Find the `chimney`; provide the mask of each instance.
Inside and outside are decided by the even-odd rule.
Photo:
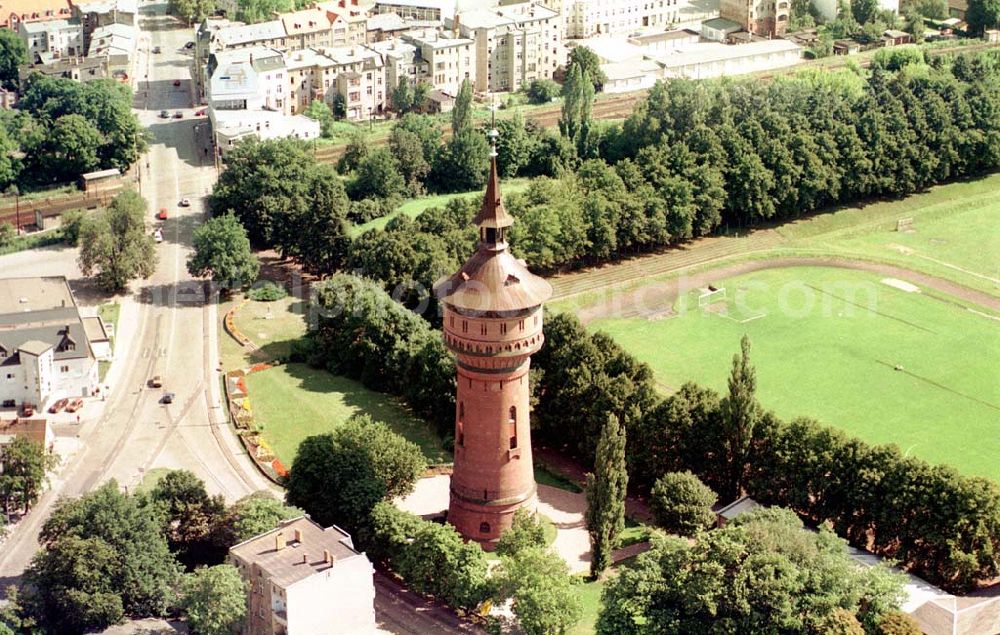
[[[275,550],[278,551],[282,550],[286,545],[285,536],[283,531],[279,531],[275,536]]]
[[[297,542],[301,543],[302,541],[302,535],[301,530],[296,528],[295,530],[294,528],[294,540]]]
[[[334,557],[328,549],[324,549],[324,562],[332,566],[334,562]]]

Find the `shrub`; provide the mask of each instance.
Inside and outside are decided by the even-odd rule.
[[[908,615],[900,611],[891,611],[882,615],[877,624],[876,635],[921,635],[922,631],[916,621]]]
[[[288,294],[283,285],[270,281],[264,281],[248,292],[248,296],[251,300],[269,302],[276,301],[286,297]]]
[[[533,104],[542,104],[549,103],[560,94],[561,88],[556,82],[546,79],[536,79],[528,86],[526,91],[529,102]]]
[[[496,553],[501,556],[508,555],[513,555],[529,547],[544,547],[546,542],[545,529],[538,517],[532,517],[525,509],[518,509],[514,515],[512,527],[501,535],[496,547]]]
[[[11,244],[16,237],[16,232],[14,226],[8,222],[2,222],[0,225],[0,247],[5,247]]]
[[[657,524],[668,531],[683,536],[691,536],[710,527],[716,518],[711,509],[717,500],[717,495],[690,471],[668,473],[657,480],[652,490],[651,508]]]

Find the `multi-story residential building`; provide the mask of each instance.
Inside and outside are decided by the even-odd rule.
[[[83,27],[83,44],[85,50],[89,50],[91,40],[95,31],[103,27],[108,27],[116,24],[138,28],[138,0],[100,0],[93,2],[73,4],[73,17],[80,21]]]
[[[273,111],[284,112],[289,98],[284,56],[279,50],[259,46],[251,48],[217,52],[211,55],[206,70],[207,101],[213,110],[252,110],[267,109]]]
[[[368,47],[378,53],[384,58],[387,94],[391,96],[393,88],[397,87],[401,78],[405,78],[411,86],[429,79],[429,66],[421,57],[419,49],[414,45],[401,39],[393,39],[369,44]],[[387,106],[391,106],[391,99],[387,99]]]
[[[427,64],[427,81],[437,89],[451,95],[457,95],[463,81],[467,79],[471,82],[475,82],[476,66],[476,50],[475,43],[472,39],[454,36],[439,30],[412,30],[402,35],[403,40],[416,47],[422,60]]]
[[[210,17],[203,20],[199,25],[196,31],[194,52],[195,88],[196,97],[199,103],[205,103],[206,88],[205,83],[206,76],[205,69],[211,52],[210,45],[215,33],[222,29],[239,26],[244,26],[244,23],[223,18]]]
[[[371,2],[359,2],[359,0],[330,0],[314,3],[313,7],[337,16],[347,24],[348,29],[347,38],[345,44],[362,44],[366,41],[367,25],[368,16],[373,6]]]
[[[374,633],[376,629],[374,606],[374,569],[365,554],[355,550],[350,536],[335,525],[325,530],[306,516],[280,523],[278,528],[232,547],[229,552],[229,560],[249,584],[246,619],[240,629],[240,635],[348,635]]]
[[[69,18],[72,14],[72,6],[69,0],[5,0],[0,6],[0,28],[8,28],[17,33],[19,24]]]
[[[90,335],[107,338],[100,318],[82,318],[65,277],[0,278],[0,401],[9,405],[27,403],[43,409],[48,402],[59,398],[89,396],[99,391],[98,360],[91,347]]]
[[[385,65],[383,58],[377,51],[361,46],[352,46],[326,49],[321,52],[334,63],[330,70],[331,78],[336,77],[336,92],[344,97],[346,104],[346,118],[353,120],[361,120],[383,112],[387,104],[388,94]],[[326,94],[327,103],[332,103],[333,91]]]
[[[475,90],[480,91],[502,92],[518,90],[536,79],[550,78],[565,58],[561,35],[561,16],[553,10],[535,2],[522,2],[490,10],[480,9],[461,12],[446,23],[463,36],[475,40],[476,57]]]
[[[85,50],[83,43],[83,28],[79,20],[73,19],[57,19],[48,21],[26,22],[19,22],[17,32],[26,45],[29,61],[33,63],[38,62],[47,63],[53,60],[69,57],[83,56]]]
[[[331,46],[332,24],[330,13],[314,8],[310,8],[278,15],[284,26],[289,50],[296,50],[311,47],[320,47]],[[346,34],[346,23],[338,16],[334,14],[332,18],[339,21],[339,28]]]
[[[737,23],[745,30],[756,35],[767,37],[783,35],[787,30],[790,13],[790,0],[720,0],[720,17]]]
[[[366,25],[366,42],[371,43],[378,42],[397,37],[403,32],[411,28],[409,24],[398,15],[394,13],[383,13],[369,16]]]
[[[446,19],[454,17],[455,0],[376,0],[371,13],[375,14],[394,13],[404,19],[435,22],[441,23]],[[497,2],[491,2],[494,6]]]
[[[542,0],[546,6],[560,13],[564,20],[564,38],[586,38],[598,35],[631,34],[640,29],[646,27],[665,29],[678,19],[678,0]]]
[[[246,25],[241,24],[218,29],[209,35],[209,53],[224,50],[262,46],[284,51],[290,48],[284,23],[279,19]]]
[[[335,87],[337,68],[333,60],[313,49],[306,49],[286,53],[285,58],[285,67],[287,74],[288,99],[283,112],[290,115],[303,112],[313,100],[323,100],[331,87]]]
[[[99,56],[94,58],[80,57],[68,57],[46,63],[26,64],[18,68],[19,82],[23,85],[29,76],[36,73],[47,77],[71,79],[75,81],[84,82],[112,78],[112,73],[110,66],[110,61],[108,57]]]

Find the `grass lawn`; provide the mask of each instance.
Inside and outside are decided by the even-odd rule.
[[[574,482],[550,471],[545,468],[535,464],[534,469],[534,475],[536,483],[553,487],[576,493],[582,492],[582,489]]]
[[[151,491],[159,482],[164,476],[172,470],[171,468],[158,467],[150,469],[145,472],[141,481],[137,487],[135,493]]]
[[[392,213],[352,228],[352,235],[357,236],[372,228],[384,228],[389,221],[399,215],[404,214],[410,217],[415,218],[431,207],[441,207],[447,204],[453,198],[465,196],[475,196],[480,199],[483,195],[483,190],[480,188],[474,191],[428,196],[412,199],[404,203]],[[525,178],[506,179],[501,185],[501,189],[504,194],[518,193],[527,189],[531,179]]]
[[[273,302],[251,301],[244,305],[235,315],[235,325],[246,337],[262,348],[261,353],[271,359],[284,358],[290,353],[292,342],[304,336],[307,330],[305,301],[289,296]]]
[[[393,397],[369,390],[357,382],[300,364],[286,364],[247,376],[246,380],[255,417],[258,424],[263,425],[263,437],[283,463],[288,466],[292,464],[298,445],[306,437],[331,431],[354,414],[367,413],[375,420],[384,422],[393,430],[419,446],[430,464],[449,461],[451,457],[445,451],[430,424],[413,416]]]
[[[783,225],[776,230],[790,241],[788,246],[891,261],[906,267],[953,280],[974,288],[994,292],[1000,289],[1000,233],[996,229],[1000,224],[1000,173],[978,179],[948,184],[899,200],[848,208]],[[912,231],[896,232],[896,221],[903,218],[913,218]]]
[[[651,528],[635,520],[630,517],[626,516],[625,525],[625,529],[621,535],[621,542],[619,547],[624,547],[650,540]]]
[[[583,609],[582,616],[579,622],[567,631],[567,635],[590,635],[594,633],[596,623],[601,607],[601,595],[605,586],[605,581],[584,581],[576,587]]]
[[[995,320],[926,293],[911,293],[884,284],[879,277],[869,273],[816,267],[762,271],[714,283],[727,288],[726,315],[677,305],[678,317],[651,321],[644,318],[598,320],[590,328],[606,331],[634,355],[651,366],[658,382],[675,389],[688,379],[723,391],[741,335],[749,333],[754,347],[751,356],[758,372],[758,399],[784,419],[805,415],[847,431],[873,443],[896,443],[904,450],[931,462],[951,464],[963,473],[1000,479],[1000,372],[994,360],[1000,358],[1000,333]]]
[[[117,325],[119,320],[121,305],[115,302],[110,302],[98,305],[98,315],[102,321],[113,325],[113,333],[111,341],[113,351],[117,333]],[[103,383],[107,373],[111,366],[111,361],[102,361],[98,362],[99,376],[99,382]]]

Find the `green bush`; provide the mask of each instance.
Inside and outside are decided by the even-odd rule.
[[[717,500],[716,494],[690,471],[668,473],[657,480],[652,490],[651,507],[656,523],[667,531],[683,536],[691,536],[710,527],[716,518],[711,508]]]
[[[270,281],[264,281],[248,292],[248,296],[251,300],[268,302],[275,301],[285,298],[288,294],[283,285]]]
[[[900,611],[891,611],[882,615],[877,624],[876,635],[921,635],[922,631],[916,621],[908,615]]]
[[[536,79],[527,87],[526,92],[529,102],[533,104],[542,104],[549,103],[560,94],[561,88],[556,82],[546,79]]]

